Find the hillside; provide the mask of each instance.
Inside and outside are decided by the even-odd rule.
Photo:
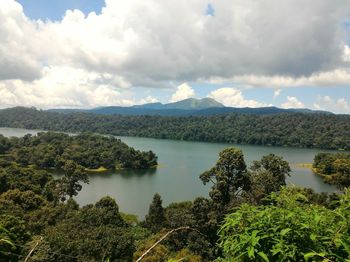
[[[101,107],[90,109],[49,109],[50,112],[70,113],[77,112],[83,112],[107,115],[119,114],[122,115],[137,115],[182,116],[207,116],[219,114],[235,113],[265,115],[286,113],[290,112],[313,113],[320,113],[331,114],[330,112],[307,109],[285,109],[274,107],[251,108],[247,107],[243,108],[235,107],[227,107],[211,98],[198,99],[191,98],[172,103],[165,104],[159,103],[152,103],[141,105],[135,105],[130,107],[114,106]]]
[[[66,114],[36,110],[37,109],[19,107],[8,109],[0,110],[0,127],[12,127],[73,132],[89,131],[98,133],[122,136],[134,136],[181,140],[215,142],[239,143],[244,144],[299,147],[310,148],[337,149],[350,150],[350,115],[295,113],[272,114],[266,115],[230,113],[221,115],[201,116],[146,116],[100,115],[79,112]]]

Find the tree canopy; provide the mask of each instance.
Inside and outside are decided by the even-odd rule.
[[[48,132],[41,132],[34,136],[29,134],[19,138],[6,138],[0,135],[0,141],[5,145],[2,153],[7,153],[8,157],[12,157],[14,161],[25,166],[30,165],[34,165],[40,168],[54,168],[61,169],[65,166],[67,161],[72,161],[82,167],[89,169],[95,169],[102,167],[109,169],[131,168],[138,169],[145,169],[157,165],[157,157],[152,151],[146,152],[142,152],[128,146],[119,139],[109,136],[110,137],[88,133],[83,133],[74,136],[62,133]]]
[[[220,237],[219,244],[225,255],[219,261],[329,261],[347,261],[350,257],[350,237],[349,233],[350,227],[349,223],[350,215],[350,191],[346,190],[344,195],[342,195],[337,208],[333,210],[328,209],[325,207],[310,203],[305,193],[297,188],[285,188],[278,194],[273,193],[270,198],[271,202],[269,205],[256,206],[248,204],[243,204],[234,212],[230,214],[225,218],[225,222],[219,231]]]
[[[350,186],[350,153],[340,153],[336,154],[328,153],[320,153],[315,156],[313,164],[313,169],[316,174],[323,176],[326,182],[337,185],[341,189],[345,188]]]
[[[16,108],[0,110],[0,126],[72,132],[78,132],[87,131],[120,136],[134,136],[196,141],[219,142],[260,145],[283,146],[350,150],[350,115],[319,114],[295,113],[287,113],[272,115],[260,115],[232,113],[209,116],[154,116],[100,115],[89,113],[58,113],[38,110],[31,108]]]
[[[140,222],[133,215],[120,212],[117,201],[107,195],[98,201],[81,207],[74,200],[86,178],[86,169],[75,157],[63,156],[65,150],[61,137],[68,139],[67,147],[81,140],[66,135],[52,133],[2,140],[9,145],[0,159],[0,261],[21,261],[30,254],[30,261],[43,262],[65,261],[69,262],[92,261],[134,261],[143,256],[143,261],[185,261],[189,262],[210,261],[346,261],[350,259],[349,245],[350,193],[349,189],[344,189],[344,194],[315,193],[312,189],[286,187],[286,177],[291,173],[289,165],[282,157],[271,154],[253,162],[251,166],[246,165],[242,151],[237,148],[227,148],[221,152],[215,165],[200,176],[204,183],[211,183],[212,187],[207,198],[199,197],[192,201],[173,203],[163,207],[161,196],[155,193],[145,220]],[[47,165],[37,166],[31,160],[36,151],[26,150],[29,161],[25,164],[22,158],[12,154],[22,148],[39,148],[44,145],[49,147],[48,152],[58,152],[52,163],[58,163],[62,168],[65,176],[55,179],[47,170]],[[329,156],[321,155],[315,158],[316,164],[330,170],[330,174],[346,171],[346,156],[342,154]],[[89,143],[96,145],[105,143],[97,136],[83,134]]]

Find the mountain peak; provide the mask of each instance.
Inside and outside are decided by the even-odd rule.
[[[183,109],[187,110],[192,109],[198,110],[200,109],[215,108],[219,108],[224,107],[224,105],[211,98],[206,98],[198,99],[194,98],[190,98],[175,102],[164,105],[166,109]]]
[[[212,108],[220,108],[224,107],[224,105],[211,98],[207,97],[202,99],[190,98],[171,103],[166,104],[158,103],[160,102],[154,103],[150,103],[142,105],[138,105],[132,107],[134,108],[153,109],[171,109],[192,110],[196,110]]]

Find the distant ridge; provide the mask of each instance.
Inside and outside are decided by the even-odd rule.
[[[210,108],[221,108],[225,107],[224,105],[211,98],[196,99],[194,98],[189,98],[187,99],[167,104],[157,103],[153,103],[141,105],[136,105],[131,107],[135,108],[156,109],[172,109],[191,110],[198,110]]]
[[[276,107],[271,107],[251,108],[247,107],[243,108],[233,107],[226,107],[222,104],[211,98],[206,98],[200,99],[191,98],[172,103],[164,104],[158,102],[156,103],[150,103],[142,105],[136,105],[129,107],[113,106],[101,107],[90,109],[50,109],[47,111],[59,112],[63,113],[82,112],[92,113],[106,115],[120,114],[121,115],[149,115],[172,116],[199,116],[214,115],[232,113],[252,114],[261,115],[268,115],[284,113],[311,113],[332,114],[331,112],[307,109],[284,109]]]

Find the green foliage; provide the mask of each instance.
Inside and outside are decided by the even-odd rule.
[[[26,191],[30,190],[37,194],[41,194],[44,190],[46,184],[53,180],[52,176],[47,172],[43,170],[36,170],[32,168],[24,168],[14,163],[3,163],[2,168],[0,164],[0,193],[6,192],[7,190],[14,189],[18,189],[22,191]]]
[[[241,150],[236,148],[228,148],[219,153],[219,159],[214,167],[200,175],[200,179],[202,180],[204,184],[211,182],[213,183],[212,189],[209,194],[214,204],[221,208],[226,206],[241,190],[248,190],[250,187],[250,182],[243,154]]]
[[[145,221],[145,226],[154,233],[159,231],[159,230],[163,228],[165,221],[164,210],[162,206],[162,202],[161,197],[158,193],[156,193],[153,198],[152,202],[150,205],[148,213],[146,216]]]
[[[62,201],[64,201],[67,195],[71,198],[77,195],[79,191],[81,191],[82,187],[81,182],[83,183],[87,183],[89,182],[87,174],[84,168],[73,161],[71,160],[67,160],[69,161],[66,161],[63,167],[64,172],[65,176],[58,180],[58,187],[60,191],[59,194]]]
[[[318,174],[324,176],[325,181],[337,185],[341,189],[345,188],[350,186],[350,154],[346,153],[340,153],[336,154],[328,153],[320,153],[315,156],[313,166],[314,171]]]
[[[9,149],[11,145],[9,139],[5,137],[2,135],[0,135],[0,154],[5,154]]]
[[[3,138],[7,143],[6,152],[10,154],[16,162],[23,166],[34,165],[40,168],[54,168],[61,169],[67,161],[73,161],[79,165],[89,169],[96,169],[102,167],[107,169],[124,168],[146,169],[157,165],[157,157],[152,151],[146,152],[142,152],[129,147],[118,139],[113,137],[109,137],[87,133],[83,133],[76,136],[70,136],[66,134],[49,132],[42,132],[35,136],[27,135],[21,138],[13,138],[11,139]]]
[[[177,262],[181,261],[186,262],[201,262],[203,261],[201,257],[201,256],[193,254],[189,249],[182,249],[177,253],[175,257],[168,260],[166,261],[169,262]]]
[[[349,247],[350,239],[350,219],[350,191],[347,190],[341,198],[338,209],[331,210],[321,206],[310,204],[306,196],[300,193],[300,190],[293,188],[288,188],[282,190],[278,195],[274,193],[271,196],[271,204],[266,206],[253,206],[248,204],[244,204],[233,213],[227,216],[224,223],[219,232],[220,236],[219,247],[223,249],[225,261],[299,261],[311,259],[315,261],[342,261],[350,258],[350,251]]]
[[[140,256],[157,241],[172,229],[186,226],[186,230],[180,230],[172,233],[146,256],[142,261],[213,261],[216,257],[228,261],[299,261],[303,260],[322,261],[346,261],[350,259],[350,191],[346,190],[344,195],[316,193],[309,189],[282,188],[290,171],[289,164],[281,157],[271,154],[263,157],[247,169],[242,152],[235,148],[228,148],[221,152],[215,166],[201,175],[202,182],[213,184],[209,199],[200,197],[191,202],[173,203],[163,209],[160,194],[155,194],[145,221],[140,224],[134,215],[121,214],[115,200],[107,196],[95,203],[80,208],[73,198],[81,189],[81,183],[87,182],[86,168],[99,166],[144,168],[156,163],[156,156],[151,152],[140,152],[128,147],[117,139],[88,134],[83,134],[72,137],[64,134],[50,133],[41,133],[37,136],[26,135],[22,138],[0,138],[0,149],[5,154],[0,159],[0,260],[17,261],[38,245],[29,261],[132,261]],[[317,168],[330,172],[328,176],[344,183],[349,169],[346,154],[332,155],[323,154],[315,157]],[[65,176],[55,180],[49,173],[41,168],[62,168]],[[255,206],[250,203],[261,204]]]
[[[0,213],[11,213],[11,212],[15,213],[17,209],[20,212],[27,212],[32,211],[41,207],[47,203],[45,199],[42,196],[38,195],[31,191],[23,191],[23,192],[17,189],[13,189],[15,190],[9,190],[6,192],[0,195]]]
[[[108,258],[112,261],[130,261],[134,250],[133,240],[132,237],[126,228],[120,228],[109,225],[92,226],[83,222],[77,217],[62,222],[53,227],[49,227],[45,232],[46,236],[46,240],[49,244],[51,252],[57,253],[52,261],[72,261],[71,259],[67,260],[63,254],[76,257],[78,261],[104,261]]]
[[[171,253],[170,251],[164,244],[160,243],[147,254],[142,260],[142,262],[165,262],[170,255]],[[140,242],[136,251],[133,257],[135,262],[140,256],[141,256],[150,248],[154,245],[155,242],[159,240],[162,236],[162,234],[156,234],[147,238]]]
[[[15,256],[19,253],[14,253],[12,252],[16,251],[16,247],[13,242],[13,239],[11,239],[9,231],[0,224],[0,258],[2,258],[4,262],[5,261],[11,261],[12,258],[14,260],[12,261],[17,261],[17,256]]]
[[[261,145],[285,146],[350,150],[350,116],[346,115],[318,114],[292,113],[286,113],[274,115],[255,115],[233,113],[210,116],[185,116],[181,117],[169,116],[134,116],[112,115],[100,115],[85,113],[73,113],[67,114],[41,111],[34,109],[17,107],[10,109],[0,110],[0,126],[50,130],[70,132],[77,132],[87,131],[120,136],[135,136],[172,139],[181,140],[234,143]]]
[[[291,170],[288,162],[281,157],[273,154],[268,155],[264,156],[258,161],[254,161],[250,169],[251,181],[252,185],[251,192],[256,201],[259,202],[263,198],[273,192],[279,191],[281,187],[286,185],[286,177],[290,176]]]

